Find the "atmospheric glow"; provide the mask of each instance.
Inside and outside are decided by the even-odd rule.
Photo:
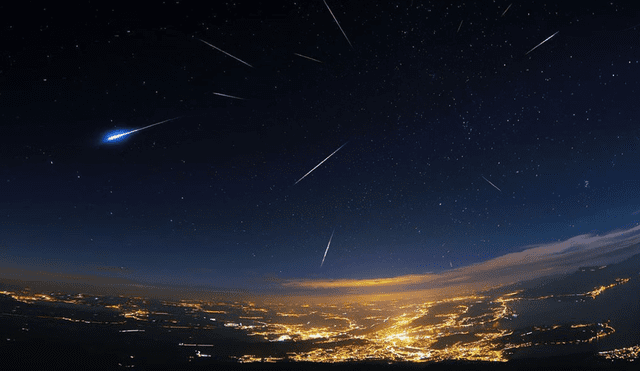
[[[431,280],[435,280],[439,276],[426,274],[424,275],[410,275],[394,277],[369,279],[346,279],[324,280],[292,280],[283,284],[284,286],[305,288],[312,289],[342,288],[359,287],[369,287],[392,286],[414,284],[424,283]]]

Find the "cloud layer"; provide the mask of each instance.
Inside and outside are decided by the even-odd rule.
[[[436,274],[408,275],[395,277],[359,280],[355,279],[321,280],[290,280],[283,283],[284,287],[296,291],[313,293],[372,294],[380,294],[404,291],[433,290],[449,290],[452,294],[464,291],[472,291],[494,287],[547,276],[570,273],[582,266],[599,266],[621,261],[640,252],[640,225],[628,229],[615,231],[604,235],[584,234],[560,242],[529,246],[522,251],[508,254],[483,262]]]

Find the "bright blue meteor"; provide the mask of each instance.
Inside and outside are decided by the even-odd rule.
[[[104,142],[112,142],[117,141],[130,134],[158,125],[180,118],[181,116],[169,119],[159,122],[140,128],[128,131],[123,131],[122,129],[113,131],[104,140]]]

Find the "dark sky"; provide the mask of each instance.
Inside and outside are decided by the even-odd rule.
[[[348,39],[344,36],[322,0],[294,2],[180,2],[141,7],[107,4],[0,6],[0,266],[125,278],[150,283],[256,288],[281,279],[372,278],[443,271],[480,262],[537,244],[634,226],[640,219],[640,5],[636,2],[521,2],[327,1]],[[108,143],[103,140],[115,130],[131,130],[179,117]],[[345,146],[298,184],[297,180],[346,142]],[[320,266],[329,238],[335,231],[324,265]],[[237,60],[201,42],[205,40],[246,63]]]

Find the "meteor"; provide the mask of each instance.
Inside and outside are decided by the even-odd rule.
[[[508,6],[502,14],[501,17],[504,17],[505,15],[512,5],[512,3],[508,5]]]
[[[112,142],[122,138],[130,134],[143,130],[150,128],[154,126],[158,125],[181,118],[181,116],[169,119],[159,122],[140,128],[128,131],[123,132],[121,131],[116,131],[112,132],[112,135],[106,137],[104,141],[107,142]]]
[[[296,53],[293,53],[294,55],[311,60],[319,63],[323,63],[323,62],[313,58],[300,54]]]
[[[242,60],[234,56],[215,46],[203,40],[198,38],[198,40],[215,49],[223,53],[228,56],[229,56],[246,65],[252,68],[253,68],[253,66]]]
[[[300,181],[306,177],[317,168],[321,165],[332,156],[348,143],[349,142],[346,142],[323,160],[317,165],[307,173],[295,182],[294,185],[298,184]]]
[[[482,177],[482,178],[495,188],[499,191],[501,192],[501,190],[495,185],[483,176]]]
[[[550,36],[540,43],[526,53],[524,54],[527,55],[534,50],[549,40],[556,35],[556,34],[560,32],[558,31],[556,32]]]
[[[213,92],[212,93],[212,94],[224,97],[232,98],[242,100],[244,100],[244,98],[234,96],[221,93]]]
[[[340,25],[338,21],[331,10],[326,1],[327,0],[323,0],[323,1],[328,9],[334,20],[343,34],[345,38],[353,50],[353,47],[351,43],[346,34]]]
[[[325,260],[328,250],[330,246],[331,241],[335,231],[335,227],[334,229],[331,236],[326,249],[321,263],[321,268]]]

